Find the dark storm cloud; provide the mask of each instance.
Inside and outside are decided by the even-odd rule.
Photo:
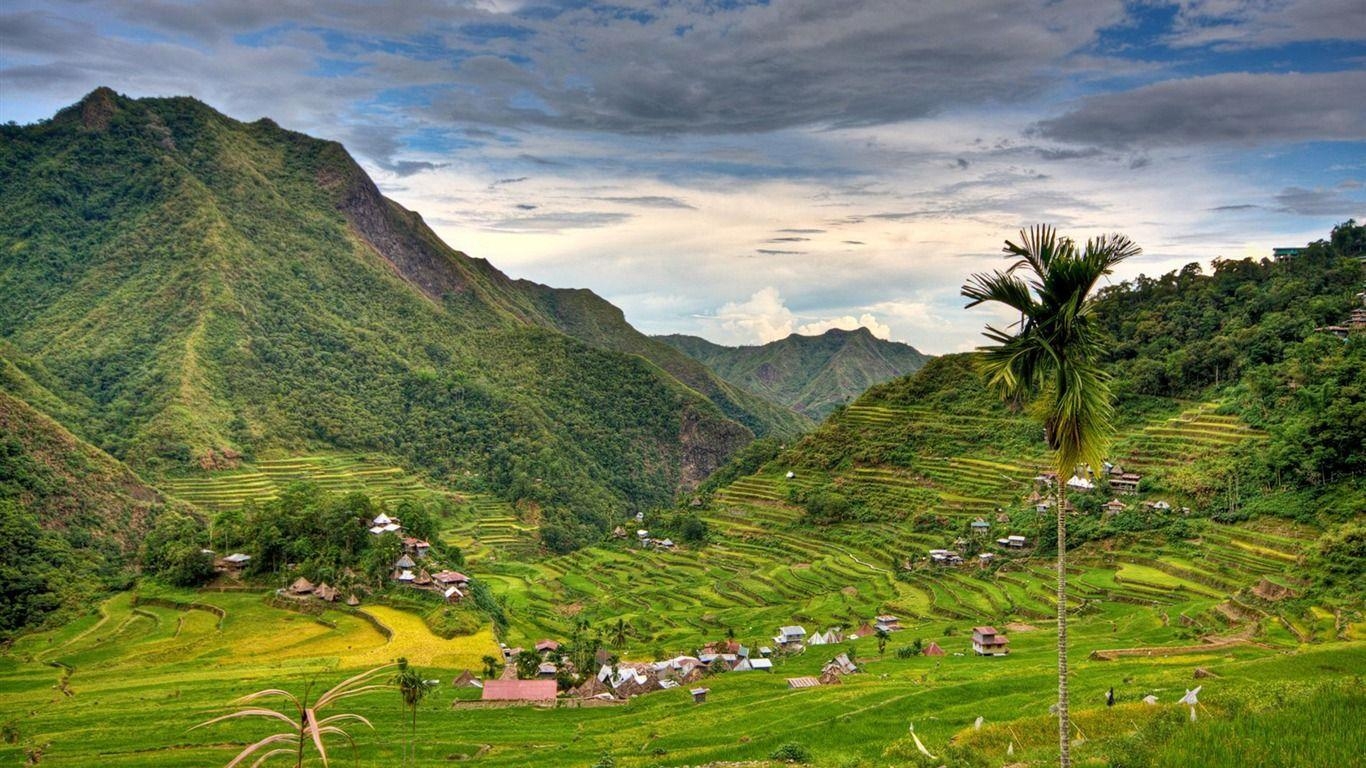
[[[1052,140],[1105,147],[1164,146],[1215,143],[1254,144],[1272,141],[1359,140],[1366,138],[1366,102],[1359,95],[1366,92],[1366,71],[1347,71],[1311,74],[1262,74],[1232,73],[1162,82],[1129,91],[1092,96],[1064,115],[1037,123],[1035,133]]]

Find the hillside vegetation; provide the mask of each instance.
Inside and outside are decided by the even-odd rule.
[[[757,346],[725,347],[695,336],[669,335],[657,338],[706,365],[727,381],[818,420],[857,397],[872,385],[915,372],[931,358],[908,345],[876,338],[865,327],[850,331],[832,329],[818,336],[791,335],[784,339]]]
[[[693,485],[756,434],[794,435],[803,419],[727,384],[695,362],[629,328],[619,311],[586,291],[561,291],[507,278],[486,262],[449,249],[411,212],[384,198],[340,145],[282,130],[269,120],[241,124],[187,98],[129,100],[102,88],[45,123],[0,127],[0,292],[7,309],[0,317],[5,389],[56,418],[76,434],[154,479],[234,468],[259,456],[337,449],[388,454],[435,477],[542,509],[559,547],[590,541],[619,510],[667,503],[678,489]]]

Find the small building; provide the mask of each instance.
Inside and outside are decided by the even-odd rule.
[[[1028,543],[1027,538],[1021,535],[1011,535],[997,540],[997,544],[1004,548],[1013,549],[1021,549],[1026,547]]]
[[[428,557],[431,546],[430,542],[413,537],[404,537],[403,542],[405,551],[420,559]]]
[[[463,591],[458,587],[454,586],[449,586],[442,593],[445,600],[452,603],[461,601],[465,595]]]
[[[774,666],[773,661],[767,658],[754,658],[752,659],[747,659],[741,664],[747,664],[749,669],[756,671],[766,671],[771,672]],[[740,668],[737,665],[737,670]]]
[[[999,633],[994,627],[989,626],[973,627],[972,645],[973,649],[977,654],[986,656],[1007,655],[1009,639],[1003,634]]]
[[[819,678],[812,676],[801,676],[803,677],[788,678],[786,682],[790,689],[802,689],[806,688],[817,687],[821,684]]]
[[[1159,500],[1155,501],[1148,501],[1143,503],[1143,506],[1147,509],[1155,511],[1167,511],[1171,510],[1171,505],[1164,500]]]
[[[627,532],[623,526],[617,525],[613,530],[611,534],[613,538],[618,539],[625,539],[627,536]]]
[[[455,687],[466,687],[483,688],[483,683],[468,669],[466,669],[453,679],[452,684]]]
[[[840,675],[854,674],[858,672],[858,667],[849,657],[847,653],[842,653],[823,666],[823,672],[828,672]]]
[[[1134,493],[1138,492],[1142,477],[1135,473],[1128,472],[1118,473],[1110,474],[1109,483],[1112,489],[1118,493]]]
[[[315,598],[328,602],[336,602],[340,597],[340,590],[323,582],[314,589],[313,594]]]
[[[796,475],[794,471],[789,470],[785,475],[786,479],[790,480],[795,479]]]
[[[1275,262],[1284,262],[1297,257],[1306,249],[1303,247],[1273,247],[1272,252],[1272,257]]]
[[[899,618],[892,615],[880,615],[875,617],[875,630],[883,630],[889,632],[901,631],[903,628],[900,624]]]
[[[464,574],[459,572],[448,570],[442,570],[432,576],[433,580],[438,584],[445,586],[454,586],[463,589],[469,586],[470,579]]]
[[[556,677],[558,673],[558,668],[554,663],[546,661],[538,665],[537,670],[537,677],[543,679],[552,679]]]
[[[353,593],[348,596],[346,600],[346,604],[351,607],[355,607],[360,605],[361,603],[360,599]]]
[[[979,566],[986,569],[994,560],[996,556],[994,553],[986,552],[978,554],[977,559]]]
[[[239,571],[245,568],[250,562],[251,556],[241,553],[234,553],[222,558],[221,558],[218,564],[225,570],[232,571]]]
[[[557,695],[557,683],[554,679],[537,680],[487,680],[484,684],[481,697],[482,701],[518,701],[538,703],[554,702]]]
[[[704,687],[699,687],[697,688],[692,688],[689,692],[695,704],[705,703],[709,689]]]
[[[416,567],[416,563],[409,555],[405,553],[395,562],[395,569],[411,569]]]
[[[979,518],[970,523],[970,528],[972,533],[978,535],[987,535],[991,527],[989,522],[983,519]]]
[[[313,593],[315,586],[307,579],[301,576],[292,583],[288,589],[289,592],[294,595],[308,595]]]
[[[944,650],[935,642],[931,641],[925,648],[923,652],[924,656],[945,656],[946,654]]]
[[[559,651],[561,646],[558,642],[551,639],[542,639],[535,644],[535,651],[543,656]]]
[[[663,539],[657,539],[652,542],[653,546],[657,549],[669,550],[675,548],[675,544],[670,538],[665,538]]]
[[[1067,481],[1067,487],[1082,492],[1093,490],[1096,486],[1091,480],[1075,475]]]
[[[807,635],[806,630],[799,626],[784,626],[780,627],[778,635],[774,639],[775,643],[786,648],[790,646],[799,646],[805,643]]]
[[[1115,516],[1127,509],[1127,505],[1115,498],[1103,505],[1103,510],[1107,516]]]
[[[932,549],[928,551],[930,561],[934,564],[944,566],[957,565],[961,565],[963,560],[960,554],[955,551],[943,549]]]

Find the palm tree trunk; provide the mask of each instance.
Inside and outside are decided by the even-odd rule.
[[[1060,768],[1070,768],[1070,727],[1068,710],[1067,619],[1066,554],[1066,527],[1065,488],[1060,471],[1058,478],[1058,501],[1056,517],[1057,533],[1057,602],[1058,694]]]

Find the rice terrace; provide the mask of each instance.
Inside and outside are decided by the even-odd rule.
[[[0,10],[0,766],[640,768],[1348,768],[1366,757],[1366,132],[1358,3],[882,2],[571,3],[535,2],[245,4],[207,0],[102,4],[17,0]]]

